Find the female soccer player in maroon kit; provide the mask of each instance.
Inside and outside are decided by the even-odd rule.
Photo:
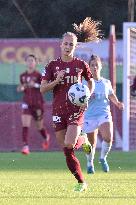
[[[33,55],[28,55],[26,59],[27,71],[26,71],[20,75],[20,84],[17,88],[18,93],[19,92],[23,92],[24,93],[22,105],[22,114],[21,118],[22,122],[22,137],[23,143],[22,154],[26,154],[26,155],[30,153],[28,142],[28,130],[31,124],[31,120],[33,116],[34,121],[35,120],[37,128],[40,133],[44,139],[43,145],[43,149],[47,150],[49,145],[49,135],[46,131],[43,125],[43,124],[44,102],[43,97],[40,91],[41,75],[36,69],[36,67],[37,61],[35,56]]]
[[[64,154],[66,158],[66,162],[69,169],[74,176],[77,180],[78,184],[76,185],[74,190],[80,192],[86,190],[87,186],[85,181],[81,170],[80,163],[76,157],[74,153],[75,146],[77,145],[83,122],[83,115],[85,108],[83,107],[79,107],[74,105],[69,101],[67,93],[71,85],[78,82],[82,82],[82,77],[84,77],[88,83],[88,87],[92,93],[93,86],[92,75],[89,68],[88,64],[78,58],[74,57],[74,51],[76,47],[77,43],[77,37],[74,33],[68,32],[63,35],[61,46],[61,56],[57,59],[52,61],[46,66],[44,71],[40,89],[42,93],[44,93],[50,90],[53,90],[53,120],[56,136],[58,142],[63,148]],[[93,32],[97,30],[96,22],[92,21],[90,18],[86,18],[83,23],[79,26],[75,25],[76,31],[80,30],[79,31],[80,35],[84,41],[90,40],[88,37],[94,38],[96,40],[98,32]]]

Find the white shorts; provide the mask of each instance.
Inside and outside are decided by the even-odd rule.
[[[107,116],[104,115],[99,117],[98,117],[90,119],[91,120],[84,120],[84,122],[82,130],[83,133],[90,133],[94,131],[95,130],[101,126],[99,125],[101,125],[106,122],[112,122],[112,116],[110,115],[105,115]]]

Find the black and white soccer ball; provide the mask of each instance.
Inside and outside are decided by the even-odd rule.
[[[89,99],[91,94],[89,88],[85,85],[81,83],[77,83],[73,84],[70,88],[68,92],[68,97],[71,103],[77,106],[82,106],[86,105]]]

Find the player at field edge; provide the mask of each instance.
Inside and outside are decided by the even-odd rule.
[[[44,127],[43,121],[44,107],[44,102],[43,97],[40,91],[41,76],[40,72],[36,69],[37,61],[36,56],[31,54],[26,57],[25,61],[26,61],[27,70],[20,75],[20,84],[17,88],[18,93],[19,92],[23,92],[22,113],[21,117],[22,125],[22,135],[23,147],[21,151],[22,153],[26,155],[30,153],[29,144],[29,134],[28,132],[31,125],[31,121],[33,117],[34,120],[37,128],[44,140],[42,146],[44,150],[48,150],[50,137],[48,133]]]
[[[84,122],[82,132],[87,134],[88,139],[92,147],[92,151],[90,152],[88,151],[89,145],[84,144],[83,146],[83,150],[85,151],[87,159],[87,174],[92,173],[92,175],[95,171],[94,166],[94,159],[97,140],[97,136],[98,132],[99,131],[102,137],[102,145],[101,149],[100,158],[99,160],[102,166],[102,168],[104,172],[108,172],[109,170],[109,166],[106,159],[109,152],[110,152],[112,144],[113,138],[113,126],[112,117],[110,109],[110,101],[114,104],[120,109],[122,110],[124,109],[124,105],[123,103],[119,101],[112,88],[112,86],[110,80],[106,79],[101,76],[102,63],[100,57],[96,55],[92,55],[89,62],[90,67],[93,77],[95,83],[95,87],[94,91],[89,100],[87,110],[85,111]]]
[[[87,63],[75,57],[74,56],[74,52],[77,45],[77,41],[83,42],[90,41],[95,41],[99,39],[100,32],[98,28],[99,26],[99,22],[94,21],[88,16],[83,22],[78,25],[74,24],[74,28],[77,33],[68,32],[64,33],[62,39],[60,47],[61,47],[61,57],[51,62],[46,66],[44,71],[40,89],[43,94],[48,91],[53,90],[53,124],[55,131],[56,137],[59,144],[63,147],[64,155],[66,159],[67,167],[77,180],[78,184],[75,186],[74,191],[82,192],[82,191],[86,190],[87,186],[86,182],[85,182],[81,168],[80,163],[75,155],[74,150],[81,146],[83,142],[84,138],[82,137],[79,138],[80,133],[83,122],[83,116],[85,107],[79,107],[74,105],[69,101],[67,93],[71,85],[78,82],[82,82],[82,77],[86,78],[91,94],[93,90],[93,84],[92,75],[89,67]]]

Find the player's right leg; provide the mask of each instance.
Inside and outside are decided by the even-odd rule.
[[[74,147],[76,143],[81,132],[81,126],[79,125],[74,124],[70,124],[67,128],[67,133],[66,131],[65,139],[64,144],[65,142],[64,152],[66,159],[67,165],[69,169],[74,176],[77,180],[78,184],[75,186],[74,191],[76,191],[81,192],[86,190],[87,189],[87,185],[84,179],[80,164],[80,163],[76,156],[74,152]]]
[[[65,138],[66,132],[67,130],[65,129],[63,130],[57,131],[56,133],[56,137],[59,144],[59,145],[63,147],[64,154],[66,159],[66,163],[68,168],[70,171],[74,176],[77,179],[78,183],[74,188],[74,191],[81,192],[86,190],[87,189],[87,185],[83,178],[82,172],[81,169],[79,160],[77,159],[74,153],[74,148],[73,148],[75,143],[72,144],[72,146],[70,146],[70,142],[66,145],[67,142],[65,142],[64,144]]]
[[[94,130],[96,131],[87,134],[88,139],[90,144],[91,144],[91,148],[92,148],[90,153],[88,153],[86,154],[87,162],[87,173],[89,174],[93,174],[95,173],[94,164],[95,150],[96,150],[97,138],[98,130]]]
[[[31,124],[31,117],[32,119],[31,115],[27,114],[22,114],[21,118],[22,120],[22,138],[23,144],[22,151],[21,149],[22,154],[28,155],[30,152],[28,142],[29,135],[28,134],[29,128]]]

